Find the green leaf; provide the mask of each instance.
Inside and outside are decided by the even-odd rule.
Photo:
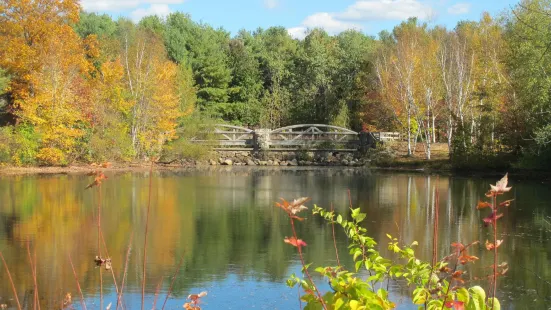
[[[337,223],[340,224],[341,224],[343,219],[342,217],[343,216],[339,214],[337,217]]]
[[[355,218],[358,223],[363,221],[365,219],[366,215],[365,213],[361,213],[359,214],[358,214],[356,218]]]
[[[491,309],[496,310],[500,310],[500,303],[498,299],[494,297],[488,300],[488,308]],[[493,308],[492,306],[493,303]]]
[[[356,260],[358,257],[358,256],[362,255],[362,251],[361,250],[357,250],[354,254],[353,256],[353,260],[356,261]]]
[[[456,299],[459,301],[464,302],[465,306],[466,305],[468,304],[470,300],[469,293],[465,288],[462,287],[456,290]]]
[[[471,297],[466,307],[466,310],[484,310],[485,308],[485,302],[486,296],[485,292],[483,288],[479,286],[474,286],[468,289],[468,291]]]

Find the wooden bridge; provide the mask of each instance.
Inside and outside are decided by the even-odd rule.
[[[253,129],[223,124],[217,124],[203,131],[191,140],[195,143],[212,145],[215,150],[252,150],[275,151],[308,150],[353,152],[365,147],[374,146],[376,142],[397,141],[401,138],[399,133],[393,132],[356,132],[346,128],[322,124],[303,124],[284,127],[276,129]]]

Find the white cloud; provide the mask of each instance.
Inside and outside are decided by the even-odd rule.
[[[108,11],[113,12],[120,11],[128,9],[133,9],[145,4],[154,5],[158,5],[181,4],[186,0],[81,0],[80,3],[85,11],[90,11],[94,12],[101,11]]]
[[[333,14],[325,12],[320,12],[309,16],[302,22],[300,26],[286,29],[291,37],[302,40],[306,37],[308,29],[321,28],[328,32],[330,34],[337,34],[341,32],[350,29],[362,30],[362,26],[358,24],[353,23],[339,20],[334,17]]]
[[[434,11],[428,6],[423,4],[417,0],[366,0],[362,1],[358,1],[347,8],[344,12],[335,14],[338,19],[349,20],[366,21],[373,20],[404,20],[410,17],[417,17],[421,19],[427,19],[434,15]]]
[[[279,4],[279,0],[264,0],[264,4],[266,8],[271,9],[275,9]]]
[[[435,11],[429,6],[422,3],[418,0],[359,0],[341,12],[320,12],[309,16],[297,27],[288,28],[288,32],[293,38],[303,39],[306,35],[307,29],[312,28],[322,28],[331,34],[337,34],[345,30],[351,29],[362,30],[362,23],[379,20],[393,20],[400,21],[408,19],[410,17],[417,17],[423,20],[428,20],[434,17]]]
[[[318,13],[308,16],[302,23],[302,25],[308,28],[323,28],[329,33],[333,34],[341,32],[348,29],[362,29],[361,25],[356,24],[336,19],[332,14],[324,12]]]
[[[139,22],[143,17],[151,15],[156,15],[160,17],[165,17],[171,13],[171,10],[167,4],[151,4],[148,8],[144,9],[145,8],[139,8],[131,12],[130,15],[131,19],[135,22]]]
[[[448,13],[455,15],[467,14],[470,11],[471,5],[470,3],[458,3],[452,6],[447,9]]]
[[[307,32],[307,28],[306,27],[298,26],[300,27],[296,27],[288,28],[287,30],[288,34],[293,38],[301,40],[305,38]]]

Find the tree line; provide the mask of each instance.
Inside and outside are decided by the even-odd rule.
[[[163,155],[187,127],[210,120],[250,127],[274,128],[298,123],[323,123],[370,131],[401,131],[408,139],[408,153],[423,152],[430,158],[432,143],[447,142],[453,163],[459,166],[476,158],[485,165],[520,164],[528,167],[545,165],[543,158],[551,159],[551,124],[550,80],[547,73],[551,59],[551,32],[546,25],[551,21],[551,2],[547,0],[524,0],[506,13],[496,17],[484,13],[479,21],[462,21],[453,29],[426,25],[413,17],[376,38],[352,29],[333,36],[320,29],[311,29],[303,40],[293,39],[284,27],[240,31],[233,36],[226,30],[195,21],[187,14],[176,12],[164,18],[149,15],[136,23],[124,18],[115,20],[108,15],[82,12],[77,1],[34,0],[26,1],[6,0],[0,3],[0,71],[1,107],[0,161],[18,164],[65,164],[76,161],[118,160],[125,161]]]

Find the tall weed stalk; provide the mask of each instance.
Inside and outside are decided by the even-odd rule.
[[[491,309],[494,309],[496,301],[497,285],[497,278],[505,274],[508,270],[508,264],[504,262],[504,263],[498,265],[498,248],[503,242],[503,240],[498,240],[498,219],[502,218],[504,214],[500,212],[498,215],[499,208],[509,207],[513,199],[505,200],[498,204],[498,196],[502,195],[510,191],[512,187],[507,187],[508,181],[508,175],[506,175],[494,185],[490,185],[490,190],[484,195],[489,198],[490,198],[491,202],[479,201],[477,208],[478,209],[490,208],[491,212],[488,216],[483,219],[486,226],[491,224],[493,231],[493,244],[486,239],[486,249],[493,252],[493,256],[492,275],[490,276],[490,280],[492,299],[487,302],[491,305]]]
[[[149,176],[148,202],[147,209],[146,217],[145,232],[144,240],[143,255],[142,278],[142,286],[141,305],[141,309],[144,310],[145,287],[146,283],[146,271],[147,249],[147,242],[148,230],[149,218],[151,202],[152,182],[153,164],[153,159],[151,162]]]
[[[0,254],[0,258],[1,258],[7,273],[14,296],[14,298],[16,302],[18,310],[22,310],[21,305],[19,301],[17,292],[7,264],[1,251]]]

